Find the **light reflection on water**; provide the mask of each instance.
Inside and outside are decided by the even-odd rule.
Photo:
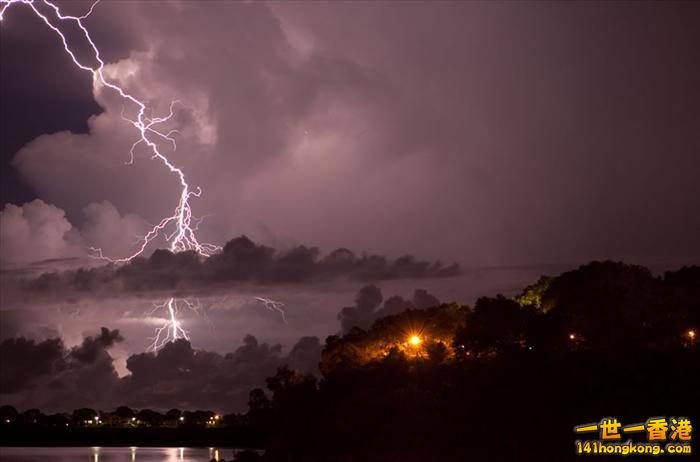
[[[50,460],[56,462],[70,462],[74,461],[97,462],[208,462],[212,459],[229,461],[233,459],[234,448],[191,448],[181,447],[177,448],[139,447],[71,447],[49,448],[21,447],[0,447],[0,462],[37,462]]]

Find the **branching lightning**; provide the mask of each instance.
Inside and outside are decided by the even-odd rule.
[[[152,309],[146,314],[150,315],[159,310],[166,310],[166,318],[163,325],[155,328],[155,334],[149,347],[150,351],[156,352],[168,343],[180,339],[190,340],[189,332],[184,329],[178,319],[179,303],[185,305],[188,309],[205,318],[211,324],[203,310],[201,303],[197,300],[193,301],[186,299],[181,299],[171,298],[164,302],[159,304],[154,304]],[[284,303],[263,297],[255,296],[254,299],[259,302],[270,311],[280,315],[284,323],[287,323],[286,314],[283,308]]]
[[[180,323],[177,318],[178,307],[176,298],[170,298],[168,301],[162,304],[155,304],[151,313],[159,309],[167,309],[168,315],[166,323],[162,326],[155,329],[155,335],[149,349],[154,352],[158,351],[162,347],[169,342],[181,339],[189,340],[188,332],[182,328]]]
[[[104,73],[105,63],[84,22],[93,12],[100,0],[96,0],[85,14],[81,16],[65,15],[57,5],[49,0],[0,0],[0,22],[9,7],[15,4],[26,5],[53,31],[57,34],[63,45],[64,50],[78,68],[91,73],[93,80],[117,93],[125,102],[135,105],[138,110],[135,119],[127,118],[122,110],[121,118],[136,129],[137,137],[130,149],[127,164],[133,164],[137,147],[144,145],[150,152],[151,159],[160,161],[179,181],[180,192],[174,212],[156,224],[144,235],[139,238],[136,251],[125,257],[113,258],[105,256],[101,248],[90,247],[91,256],[100,259],[115,263],[126,263],[143,254],[151,243],[161,235],[170,245],[171,252],[193,251],[203,257],[208,257],[221,250],[220,246],[199,241],[195,235],[202,218],[193,217],[190,199],[202,195],[201,187],[192,188],[188,183],[184,172],[170,161],[159,147],[159,142],[168,142],[173,150],[177,149],[176,138],[177,130],[164,131],[161,127],[173,119],[175,106],[181,102],[177,100],[170,103],[169,113],[161,117],[154,117],[151,109],[143,102],[116,83],[106,78]],[[171,298],[164,303],[155,305],[151,313],[159,309],[167,310],[166,324],[156,329],[150,349],[156,352],[167,343],[181,338],[189,340],[188,332],[182,327],[178,317],[178,300]],[[51,20],[61,23],[72,22],[78,27],[89,44],[97,64],[92,66],[81,62],[69,44],[65,34]],[[281,314],[282,319],[286,321],[282,303],[261,297],[254,297],[268,309]],[[200,314],[199,306],[186,300],[179,301]]]
[[[260,302],[270,311],[279,313],[284,323],[286,323],[286,317],[285,312],[283,309],[284,303],[277,301],[272,300],[268,298],[260,297],[257,296],[253,298]]]
[[[217,245],[199,242],[195,233],[198,221],[193,219],[190,201],[191,197],[200,197],[202,191],[199,187],[191,188],[183,171],[171,163],[161,150],[157,141],[167,141],[175,150],[177,145],[174,137],[176,130],[165,132],[160,129],[161,125],[171,120],[174,115],[174,106],[180,101],[172,101],[168,115],[161,117],[147,117],[149,110],[146,104],[117,84],[108,80],[104,73],[105,64],[100,53],[83,21],[91,15],[99,0],[94,2],[88,12],[81,16],[62,15],[60,8],[49,0],[0,0],[0,21],[7,9],[14,4],[23,4],[29,6],[38,17],[52,30],[58,35],[66,52],[78,68],[91,73],[94,80],[118,93],[124,100],[137,106],[138,110],[136,118],[132,120],[122,114],[122,118],[136,128],[138,137],[131,147],[127,164],[133,163],[135,149],[143,144],[151,151],[151,158],[159,160],[178,180],[181,188],[177,204],[172,215],[164,218],[142,237],[137,250],[127,257],[113,258],[105,256],[100,248],[89,248],[95,257],[113,262],[127,262],[142,254],[153,240],[162,235],[170,244],[170,251],[177,252],[191,250],[206,257],[221,249]],[[63,32],[51,22],[48,15],[41,11],[37,4],[46,6],[60,22],[75,22],[92,49],[97,66],[92,66],[82,63],[68,43],[67,39]]]

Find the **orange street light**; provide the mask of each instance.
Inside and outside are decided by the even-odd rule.
[[[413,346],[417,346],[421,344],[422,340],[419,335],[412,335],[409,339],[409,343]]]

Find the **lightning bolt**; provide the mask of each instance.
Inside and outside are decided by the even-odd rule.
[[[115,263],[126,263],[143,254],[151,243],[161,235],[170,245],[170,250],[175,253],[185,251],[193,251],[203,257],[208,257],[221,250],[220,246],[199,241],[195,233],[203,218],[193,218],[190,200],[201,196],[202,191],[199,187],[191,188],[183,171],[169,160],[159,147],[159,142],[169,142],[174,152],[177,148],[176,138],[177,130],[164,131],[161,127],[173,119],[175,106],[182,103],[177,100],[171,102],[168,113],[161,117],[155,117],[147,105],[118,84],[107,79],[104,72],[105,64],[97,47],[83,21],[91,15],[100,0],[96,0],[83,16],[64,15],[56,4],[48,0],[0,0],[0,23],[8,8],[15,4],[26,5],[53,31],[57,34],[63,45],[64,50],[79,69],[91,73],[93,80],[117,93],[125,102],[137,106],[137,115],[133,119],[126,117],[122,111],[121,118],[136,129],[137,137],[129,151],[128,165],[134,164],[135,150],[140,146],[144,146],[150,151],[151,159],[160,161],[178,180],[180,187],[180,192],[176,207],[171,215],[164,218],[156,224],[144,235],[139,238],[136,251],[125,257],[113,258],[106,256],[100,248],[89,247],[92,257]],[[159,309],[165,310],[167,314],[164,325],[156,329],[150,349],[155,352],[167,343],[179,339],[189,340],[188,332],[183,328],[178,318],[178,300],[171,298],[164,303],[155,305],[151,313]],[[82,62],[71,47],[65,35],[50,19],[50,14],[53,20],[60,23],[71,22],[76,24],[91,47],[95,65],[89,65]],[[268,309],[281,314],[282,318],[286,323],[283,303],[261,297],[254,297]],[[194,311],[199,313],[198,305],[194,305],[187,300],[179,300]]]
[[[181,321],[178,320],[178,313],[180,305],[184,304],[186,308],[205,319],[213,332],[214,327],[203,308],[199,300],[178,299],[171,297],[165,302],[158,304],[153,304],[153,308],[145,315],[153,315],[156,311],[161,310],[166,311],[166,317],[162,326],[156,328],[154,337],[151,338],[152,342],[148,348],[151,352],[156,352],[169,342],[181,339],[190,340],[189,333],[182,326]]]
[[[180,323],[177,318],[178,307],[176,298],[171,298],[163,304],[155,304],[151,313],[159,309],[167,309],[168,317],[164,325],[155,329],[155,335],[149,349],[155,353],[169,342],[182,339],[190,340],[188,332],[182,328]]]
[[[286,315],[283,309],[284,303],[267,298],[255,296],[254,299],[260,302],[270,311],[279,313],[284,323],[286,323]]]
[[[175,150],[177,146],[174,136],[177,130],[164,131],[160,129],[163,124],[173,119],[174,107],[179,101],[172,101],[169,113],[161,117],[150,117],[146,114],[151,112],[144,102],[129,93],[122,87],[106,78],[104,72],[105,64],[100,53],[83,21],[91,15],[99,0],[94,2],[87,13],[81,16],[64,15],[58,6],[48,0],[0,0],[0,21],[6,11],[11,5],[18,4],[26,5],[52,30],[58,35],[67,54],[78,68],[91,73],[93,80],[114,91],[127,102],[135,105],[138,109],[136,119],[129,119],[122,114],[122,118],[136,129],[138,135],[130,150],[128,164],[133,163],[135,149],[144,144],[150,151],[152,159],[158,160],[178,179],[180,186],[179,198],[172,215],[165,217],[141,238],[137,250],[127,257],[113,258],[105,256],[100,248],[90,248],[92,256],[112,262],[127,262],[142,254],[157,237],[162,236],[168,241],[172,252],[193,251],[206,258],[222,248],[213,244],[199,242],[195,234],[199,221],[193,218],[190,199],[201,196],[201,187],[191,188],[183,171],[172,163],[159,148],[158,141],[168,141]],[[89,44],[97,64],[92,66],[80,61],[61,30],[50,21],[49,15],[43,12],[38,5],[43,5],[59,22],[72,22],[76,24]]]
[[[148,314],[152,314],[159,310],[165,310],[167,315],[163,325],[155,329],[155,334],[148,349],[155,353],[168,343],[180,339],[190,340],[189,333],[182,326],[177,316],[179,308],[177,298],[171,298],[160,304],[154,304],[152,309]],[[263,297],[255,296],[254,299],[262,304],[270,311],[278,313],[281,317],[284,323],[286,323],[286,314],[283,308],[284,303]],[[180,300],[187,308],[204,317],[211,324],[211,323],[202,310],[201,302],[184,299]]]

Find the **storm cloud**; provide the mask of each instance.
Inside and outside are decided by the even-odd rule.
[[[641,4],[631,16],[627,4],[411,3],[304,3],[218,2],[203,8],[191,2],[102,2],[88,21],[106,55],[108,76],[148,102],[157,115],[166,113],[171,101],[180,100],[171,128],[179,130],[177,152],[164,142],[162,148],[203,194],[192,201],[194,215],[205,219],[198,232],[204,241],[219,243],[241,234],[275,248],[290,248],[307,241],[326,251],[342,246],[395,257],[406,252],[473,265],[503,265],[542,262],[582,262],[597,258],[634,258],[641,263],[698,256],[699,206],[695,179],[699,175],[696,107],[700,104],[700,69],[693,45],[697,40],[698,5]],[[97,108],[84,127],[42,135],[11,153],[14,168],[43,201],[62,210],[74,229],[85,230],[85,244],[102,246],[108,256],[119,257],[132,251],[141,225],[158,222],[178,205],[178,180],[144,150],[137,149],[134,165],[125,165],[136,132],[121,116],[133,116],[134,109],[97,84],[88,99],[74,88],[75,73],[66,56],[62,72],[51,72],[52,88],[69,81],[77,105],[90,103]],[[22,30],[44,30],[14,7],[7,11],[2,45],[17,54],[41,48],[43,54],[24,69],[42,89],[47,85],[31,72],[45,75],[43,49],[65,57],[55,36],[45,33],[46,47],[34,45]],[[70,113],[71,105],[64,101],[56,116]],[[89,212],[94,203],[110,212]],[[79,14],[85,4],[66,5]],[[86,50],[76,34],[75,47]]]
[[[139,145],[130,164],[129,151],[138,134],[123,117],[133,118],[137,109],[75,67],[55,34],[23,4],[6,9],[0,33],[1,96],[0,338],[30,336],[36,340],[8,340],[19,356],[42,347],[36,371],[4,379],[8,391],[36,374],[36,386],[53,387],[56,398],[71,399],[71,387],[92,381],[105,387],[83,388],[96,403],[124,382],[113,374],[130,374],[124,362],[147,347],[153,328],[165,322],[160,311],[146,316],[165,297],[194,295],[207,304],[228,296],[241,298],[209,313],[225,335],[211,335],[204,320],[183,309],[182,321],[191,332],[193,361],[210,357],[199,351],[216,351],[215,364],[236,348],[228,342],[250,333],[269,342],[291,345],[302,336],[325,335],[370,322],[379,314],[422,303],[416,285],[443,301],[473,302],[477,296],[512,293],[543,274],[558,273],[595,259],[612,259],[648,265],[658,271],[696,262],[700,254],[700,222],[698,110],[700,106],[699,3],[479,2],[229,2],[100,2],[86,22],[107,64],[105,76],[146,102],[151,116],[165,115],[175,99],[174,118],[161,128],[176,131],[177,149],[165,141],[159,147],[202,195],[190,199],[199,239],[225,248],[207,261],[187,252],[173,255],[165,238],[156,240],[139,259],[120,266],[87,259],[88,247],[98,247],[112,259],[134,254],[145,232],[177,208],[179,180]],[[254,300],[257,295],[285,302],[287,324]],[[80,59],[88,59],[88,44],[75,29],[67,31]],[[124,340],[107,347],[98,327],[118,327]],[[60,2],[66,14],[84,14],[91,2]],[[370,291],[354,300],[358,287],[371,285],[398,296],[385,299]],[[153,401],[167,382],[151,389]],[[308,339],[296,351],[316,348]]]
[[[175,253],[162,249],[157,250],[147,258],[139,257],[123,265],[112,264],[95,268],[83,268],[68,271],[43,273],[38,277],[23,280],[22,285],[28,293],[52,296],[68,293],[76,295],[115,295],[127,293],[154,292],[160,291],[177,293],[181,296],[195,291],[230,288],[236,284],[279,285],[317,284],[341,279],[348,281],[381,281],[405,279],[420,279],[453,277],[462,273],[458,264],[443,265],[439,262],[420,261],[409,255],[392,260],[382,256],[364,254],[359,256],[342,247],[322,257],[318,248],[299,246],[286,251],[277,251],[273,248],[255,243],[243,235],[228,242],[219,253],[205,259],[193,251]]]
[[[355,297],[355,305],[342,308],[337,317],[341,324],[341,333],[345,334],[354,327],[362,329],[367,329],[378,319],[403,312],[408,309],[424,309],[440,305],[440,300],[423,289],[416,289],[412,298],[408,300],[399,295],[395,295],[385,300],[379,287],[371,285],[360,288]]]
[[[321,350],[319,339],[312,337],[301,338],[288,355],[283,354],[281,346],[261,343],[251,335],[245,336],[241,346],[232,352],[223,354],[193,349],[188,341],[180,340],[166,344],[158,353],[141,353],[130,356],[127,361],[128,374],[121,378],[117,375],[109,349],[117,342],[123,340],[119,331],[102,328],[98,335],[86,337],[80,346],[68,349],[59,338],[38,342],[21,338],[7,339],[0,344],[0,401],[20,407],[40,407],[44,410],[69,410],[76,407],[108,408],[123,404],[131,406],[164,409],[175,407],[187,409],[206,408],[227,411],[244,411],[250,390],[263,385],[266,377],[273,375],[280,366],[288,365],[304,373],[317,373]]]
[[[106,351],[116,343],[123,340],[118,330],[102,328],[98,336],[87,336],[81,345],[67,349],[60,338],[53,338],[40,342],[23,338],[9,338],[0,343],[0,397],[4,400],[35,406],[43,405],[54,406],[60,403],[77,406],[81,401],[96,402],[109,398],[113,393],[118,380],[111,356]]]
[[[233,351],[221,353],[193,347],[189,340],[181,339],[167,343],[157,352],[130,354],[125,360],[125,368],[120,377],[117,373],[115,347],[126,340],[119,330],[102,327],[97,334],[84,336],[81,342],[72,347],[66,347],[62,338],[54,337],[41,341],[19,337],[6,338],[0,345],[0,401],[20,407],[40,407],[44,410],[68,410],[72,407],[110,408],[120,405],[166,409],[177,407],[186,409],[205,408],[241,411],[245,409],[249,391],[264,384],[266,378],[273,375],[278,368],[285,365],[302,373],[319,374],[319,363],[323,346],[318,336],[298,336],[285,350],[281,344],[268,344],[249,334],[243,336],[242,341]],[[395,295],[384,301],[381,289],[373,285],[361,287],[355,297],[355,306],[343,308],[338,317],[342,333],[353,327],[367,328],[377,319],[411,309],[422,309],[439,305],[440,301],[423,289],[416,289],[411,300]]]

